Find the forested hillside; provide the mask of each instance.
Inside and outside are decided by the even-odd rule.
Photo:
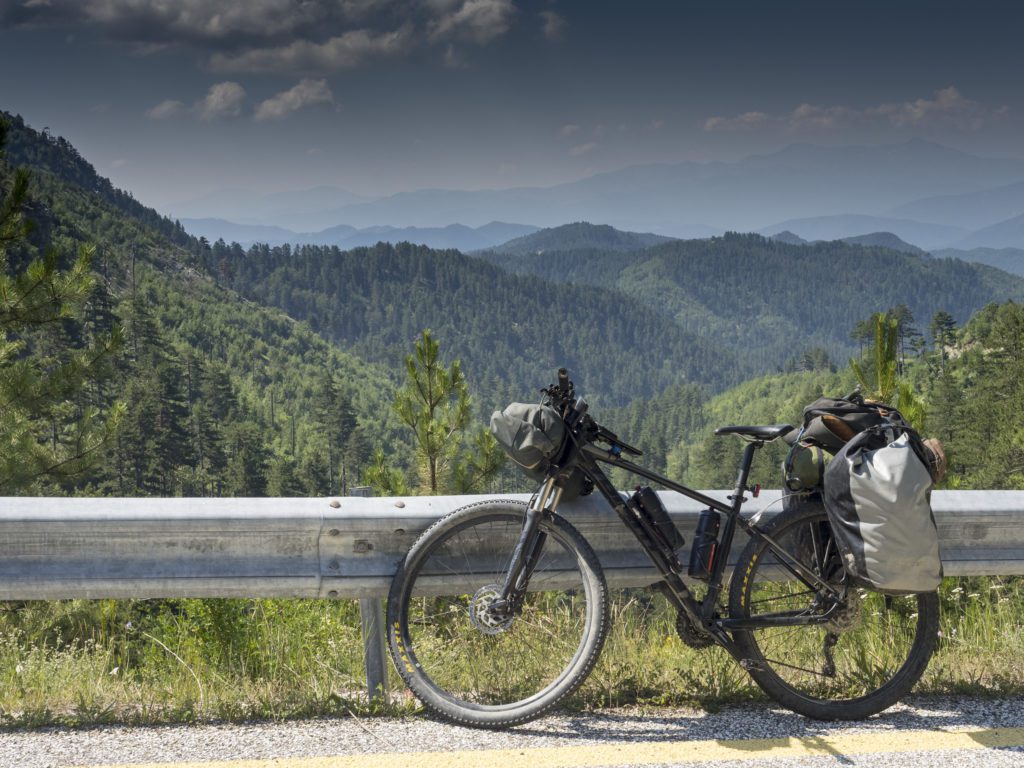
[[[1024,487],[1024,329],[1024,305],[1008,302],[984,306],[961,330],[940,312],[924,330],[925,344],[904,356],[899,367],[925,405],[924,435],[941,439],[949,460],[949,471],[942,488],[1017,489]],[[822,395],[841,396],[851,392],[858,384],[849,366],[820,366],[757,377],[711,397],[681,389],[652,400],[637,400],[626,409],[611,409],[594,415],[599,421],[645,451],[645,464],[701,488],[729,488],[734,481],[742,445],[734,438],[713,436],[714,428],[730,424],[800,423],[803,407]],[[778,488],[782,478],[780,466],[788,447],[779,442],[758,453],[751,481]],[[869,352],[866,348],[860,364],[870,367]],[[620,485],[629,483],[622,475]]]
[[[212,260],[209,244],[189,237],[179,226],[112,187],[66,141],[30,129],[19,118],[3,115],[10,125],[9,154],[0,172],[0,187],[6,187],[16,163],[29,167],[31,176],[26,216],[36,225],[28,241],[9,250],[10,264],[16,269],[50,246],[66,261],[81,243],[95,245],[96,286],[82,321],[64,323],[63,343],[72,348],[119,324],[126,334],[113,376],[100,387],[81,394],[79,407],[125,402],[126,413],[116,440],[90,473],[58,486],[40,482],[30,491],[134,495],[297,495],[339,492],[343,479],[353,485],[376,445],[386,446],[403,464],[409,460],[404,435],[390,407],[395,379],[382,368],[340,351],[280,311],[263,308],[214,283],[202,266]]]
[[[508,241],[491,249],[497,253],[514,254],[535,254],[539,252],[597,249],[613,251],[632,251],[670,241],[674,238],[648,233],[624,232],[607,225],[596,225],[585,222],[576,222],[556,227],[543,229]]]
[[[914,318],[930,318],[936,311],[947,311],[961,323],[988,302],[1024,299],[1024,280],[988,266],[951,259],[923,257],[874,246],[855,245],[837,241],[797,245],[752,235],[729,234],[717,239],[674,241],[636,252],[586,250],[527,255],[486,253],[482,256],[512,271],[533,274],[550,280],[592,284],[622,290],[637,303],[673,317],[683,329],[733,351],[762,373],[779,369],[783,361],[817,346],[823,348],[840,361],[858,349],[850,335],[856,322],[874,312],[906,304]]]
[[[438,251],[405,243],[394,246],[382,243],[372,248],[346,251],[328,247],[255,247],[244,254],[215,243],[214,260],[220,260],[225,281],[250,299],[279,308],[308,323],[323,336],[369,359],[397,366],[419,328],[431,328],[453,356],[461,358],[476,392],[496,405],[532,397],[561,364],[579,371],[594,402],[622,405],[637,397],[654,395],[675,384],[690,382],[717,389],[740,380],[753,369],[714,340],[688,333],[670,318],[617,292],[513,275],[481,260],[453,251]]]
[[[94,243],[97,284],[81,319],[64,323],[63,343],[75,348],[121,324],[126,336],[112,377],[81,395],[77,407],[127,405],[119,435],[93,471],[72,483],[41,485],[35,491],[110,494],[327,494],[356,481],[378,445],[402,468],[411,464],[412,448],[391,407],[403,360],[421,329],[431,328],[448,358],[461,358],[479,416],[512,400],[529,400],[560,364],[569,366],[596,410],[610,426],[646,449],[653,465],[707,486],[731,482],[736,446],[707,438],[712,428],[728,421],[791,421],[817,392],[849,390],[844,360],[863,346],[862,322],[873,310],[900,308],[903,323],[922,325],[940,309],[961,322],[989,302],[1024,296],[1024,281],[989,267],[840,243],[789,245],[750,235],[666,243],[637,251],[584,248],[538,254],[486,254],[512,271],[459,253],[402,244],[344,251],[328,247],[241,247],[189,237],[179,226],[109,185],[66,141],[37,132],[11,117],[10,151],[0,179],[6,186],[16,162],[33,171],[26,214],[37,226],[27,242],[9,250],[11,269],[17,269],[51,245],[66,263],[81,243]],[[932,409],[934,427],[953,444],[957,483],[1019,483],[1003,467],[1020,451],[1011,429],[1020,419],[1007,397],[1024,377],[1014,351],[1020,338],[1020,304],[989,305],[954,339],[917,343],[907,335],[908,370]],[[739,383],[752,373],[805,369]],[[986,463],[994,451],[1003,451],[1006,462]],[[780,458],[773,453],[764,459],[766,471]]]

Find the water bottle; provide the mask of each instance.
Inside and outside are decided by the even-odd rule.
[[[720,527],[720,514],[711,508],[701,511],[698,521],[691,551],[688,573],[691,578],[706,580],[710,577],[717,549],[717,539]]]

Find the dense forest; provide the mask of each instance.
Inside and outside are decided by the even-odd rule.
[[[838,243],[787,245],[739,234],[702,241],[675,241],[632,251],[594,250],[578,224],[568,229],[579,249],[540,254],[487,255],[494,262],[408,244],[341,251],[331,247],[242,247],[190,237],[181,227],[112,187],[68,143],[8,117],[10,127],[0,186],[8,194],[20,163],[31,170],[24,215],[35,224],[27,237],[6,245],[7,269],[13,275],[47,253],[68,270],[84,245],[92,246],[90,291],[76,316],[66,318],[48,335],[9,336],[34,354],[62,347],[83,350],[116,332],[121,339],[108,369],[77,394],[62,419],[91,411],[118,415],[117,429],[88,469],[71,476],[41,478],[19,492],[137,495],[313,495],[338,493],[371,477],[413,482],[414,437],[393,407],[403,381],[403,362],[422,330],[430,327],[447,360],[460,359],[476,422],[508,401],[533,399],[558,365],[569,365],[601,420],[645,450],[652,466],[707,488],[732,482],[737,449],[732,441],[709,438],[712,428],[730,421],[796,422],[802,406],[821,393],[849,392],[854,381],[844,361],[865,351],[865,317],[879,309],[900,315],[902,366],[929,408],[927,430],[948,442],[953,468],[948,483],[962,487],[1012,487],[1021,483],[1022,305],[1004,300],[1022,294],[1022,281],[990,268]],[[779,448],[761,457],[762,483],[777,485]],[[490,487],[523,490],[523,482],[508,468]],[[37,434],[41,445],[71,438],[54,427]],[[775,295],[804,296],[775,310]]]
[[[888,317],[900,319],[900,373],[924,403],[923,435],[939,438],[945,447],[950,467],[942,488],[979,489],[1024,489],[1024,305],[1012,302],[987,304],[959,329],[948,313],[940,311],[918,327],[904,306],[893,308]],[[741,449],[737,440],[713,436],[714,428],[730,424],[800,423],[803,407],[821,395],[842,396],[859,385],[850,365],[836,366],[827,358],[811,355],[797,360],[791,371],[756,377],[709,398],[698,391],[679,391],[671,397],[635,402],[626,409],[613,409],[597,417],[635,445],[645,448],[647,464],[704,489],[730,487],[734,482]],[[780,443],[769,446],[758,455],[751,480],[770,488],[782,485],[781,464],[788,447]],[[854,357],[865,367],[871,367],[869,347]]]
[[[114,327],[123,330],[123,342],[108,376],[77,394],[75,408],[124,406],[119,429],[87,471],[69,477],[44,477],[18,491],[50,494],[149,495],[325,495],[358,484],[375,448],[384,446],[400,467],[411,465],[410,441],[391,407],[397,379],[391,372],[330,345],[307,326],[276,310],[261,307],[216,284],[202,266],[212,258],[209,243],[188,236],[179,226],[110,186],[66,141],[31,129],[16,117],[7,116],[9,150],[0,171],[0,189],[9,190],[15,177],[15,163],[27,164],[30,172],[24,215],[34,226],[26,239],[8,244],[7,267],[14,273],[50,250],[63,265],[86,243],[96,249],[91,261],[95,284],[78,317],[65,319],[55,335],[36,343],[75,349]]]
[[[940,259],[838,241],[793,245],[750,234],[728,234],[723,237],[700,240],[675,241],[628,252],[589,248],[567,248],[540,254],[485,252],[480,256],[506,269],[555,281],[581,283],[617,289],[641,304],[672,317],[687,331],[735,352],[761,373],[778,370],[784,360],[811,348],[823,347],[841,360],[858,349],[850,335],[854,324],[867,315],[903,304],[917,317],[929,318],[937,311],[946,311],[962,323],[988,302],[1024,299],[1024,280],[988,266],[947,258]]]
[[[596,402],[621,405],[639,396],[651,396],[676,383],[691,382],[715,389],[739,381],[750,369],[712,340],[684,332],[673,320],[618,293],[599,288],[554,284],[534,278],[511,275],[492,265],[454,251],[439,251],[406,243],[341,251],[334,247],[254,247],[243,255],[228,246],[215,242],[212,255],[224,282],[252,300],[279,308],[308,323],[324,337],[365,358],[395,366],[408,351],[409,341],[421,328],[432,328],[452,355],[462,360],[475,390],[498,406],[510,397],[530,397],[560,365],[587,371],[588,389]]]

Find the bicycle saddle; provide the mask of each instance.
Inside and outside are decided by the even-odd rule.
[[[714,435],[722,435],[735,434],[752,439],[764,441],[772,441],[789,432],[794,428],[788,424],[775,424],[777,425],[759,426],[727,426],[716,429]]]

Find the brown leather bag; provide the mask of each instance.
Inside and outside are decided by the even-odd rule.
[[[947,458],[942,445],[938,439],[934,438],[930,438],[923,441],[923,444],[927,458],[927,465],[934,483],[939,483],[945,476],[948,466]]]

